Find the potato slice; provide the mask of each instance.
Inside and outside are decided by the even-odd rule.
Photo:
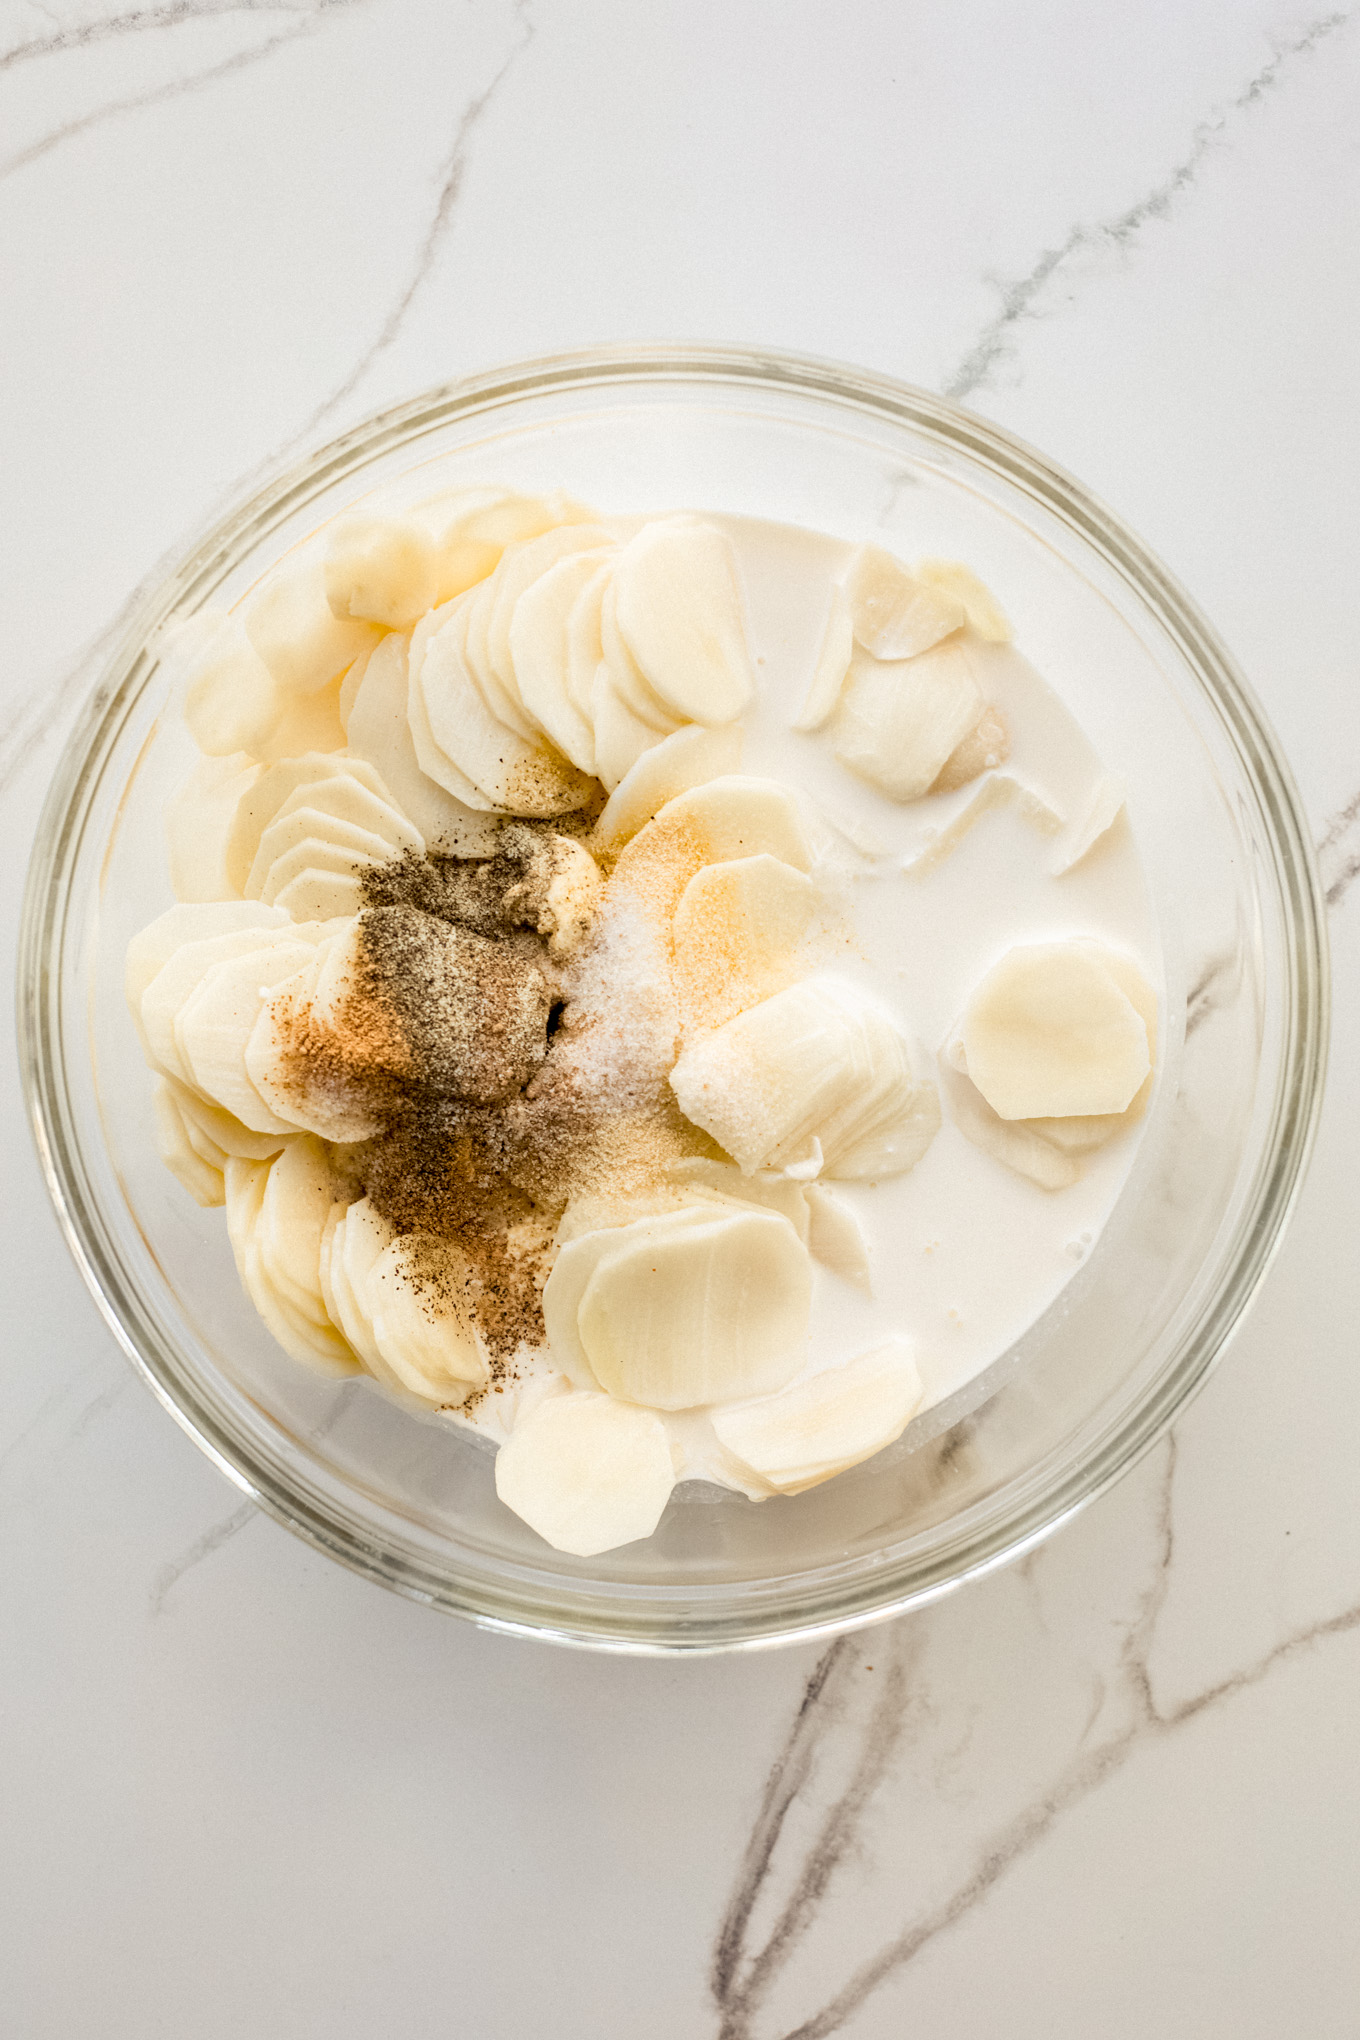
[[[191,1139],[195,1128],[222,1156],[257,1160],[270,1160],[279,1152],[286,1139],[294,1136],[254,1132],[224,1108],[209,1103],[199,1093],[168,1079]]]
[[[951,1117],[963,1135],[979,1149],[1048,1193],[1066,1189],[1079,1180],[1083,1172],[1083,1157],[1062,1150],[1035,1130],[1033,1123],[1023,1120],[1005,1121],[995,1113],[967,1076],[953,1067],[946,1054],[939,1058],[941,1084]]]
[[[1070,819],[1053,851],[1047,868],[1052,876],[1061,876],[1076,867],[1113,826],[1125,807],[1126,789],[1124,782],[1114,776],[1102,774],[1096,781],[1083,805]]]
[[[414,520],[368,513],[338,517],[329,528],[324,567],[324,591],[332,615],[340,620],[359,619],[390,629],[406,629],[435,604],[439,580],[436,549],[430,535]]]
[[[186,1003],[215,964],[230,958],[266,954],[272,939],[272,930],[248,926],[198,940],[185,940],[147,984],[140,1002],[144,1046],[150,1059],[163,1072],[191,1085],[195,1082],[182,1056],[176,1035],[177,1022]]]
[[[496,687],[525,719],[525,735],[532,737],[545,732],[551,739],[552,731],[539,722],[522,695],[510,634],[521,599],[548,570],[570,556],[613,549],[611,534],[601,526],[579,524],[559,527],[508,548],[486,588],[485,658]],[[500,713],[498,702],[488,699],[493,712]],[[473,651],[470,625],[469,652]],[[483,678],[479,668],[474,677]]]
[[[691,724],[681,727],[639,757],[611,794],[592,834],[592,846],[602,852],[617,850],[670,801],[683,792],[719,777],[739,773],[743,731],[739,722],[712,728]]]
[[[616,685],[614,672],[607,660],[602,660],[597,669],[591,703],[591,713],[596,759],[596,776],[611,794],[649,750],[663,742],[668,732],[638,717],[622,697]]]
[[[714,1027],[789,984],[800,972],[799,949],[806,937],[818,905],[818,889],[809,878],[778,858],[765,854],[706,865],[690,880],[673,915],[677,989],[687,1027]]]
[[[734,547],[724,532],[693,519],[669,519],[646,524],[622,550],[615,569],[613,589],[619,629],[649,687],[677,719],[721,726],[739,718],[754,699],[754,676],[746,634],[742,596]]]
[[[372,1322],[374,1343],[386,1364],[407,1391],[436,1406],[455,1406],[490,1379],[486,1349],[463,1300],[471,1275],[465,1260],[444,1241],[420,1233],[396,1237],[374,1262],[365,1280],[364,1303]]]
[[[395,632],[383,640],[369,658],[349,717],[348,740],[352,758],[368,762],[389,789],[392,803],[420,832],[429,850],[450,855],[483,856],[491,853],[500,825],[500,819],[455,797],[421,769],[412,738],[408,702],[408,661],[411,641]]]
[[[159,654],[175,685],[183,689],[183,711],[187,727],[201,751],[211,756],[230,756],[242,751],[256,756],[281,715],[285,701],[275,680],[250,641],[239,618],[217,610],[206,610],[168,626],[160,636]]]
[[[668,910],[672,913],[686,884],[701,865],[768,853],[803,873],[812,870],[812,850],[796,801],[787,787],[774,780],[736,774],[715,778],[670,800],[625,847],[615,868],[620,879],[646,879],[654,892],[664,876],[673,894]]]
[[[365,1304],[367,1276],[393,1238],[393,1230],[366,1197],[348,1208],[330,1233],[330,1251],[327,1270],[333,1318],[369,1372],[386,1386],[397,1386],[376,1346],[371,1316]]]
[[[244,1055],[262,1007],[272,992],[315,963],[314,948],[282,941],[267,949],[249,952],[212,965],[181,1009],[174,1028],[189,1081],[212,1101],[234,1115],[250,1130],[263,1134],[292,1133],[297,1124],[271,1112],[249,1075]]]
[[[547,742],[527,743],[507,726],[494,720],[465,663],[459,625],[462,620],[455,614],[428,639],[418,670],[412,665],[411,698],[420,697],[431,737],[438,750],[493,804],[506,812],[545,817],[570,811],[588,800],[592,784]],[[421,753],[420,733],[413,717],[412,728],[419,757]]]
[[[333,1172],[323,1146],[309,1134],[289,1142],[272,1164],[256,1225],[256,1241],[266,1277],[306,1315],[325,1325],[327,1316],[319,1269],[321,1237],[334,1200],[335,1188]]]
[[[615,576],[607,585],[601,608],[601,641],[603,657],[609,669],[614,689],[621,703],[636,719],[663,734],[670,734],[686,719],[676,713],[650,686],[617,622],[617,581]]]
[[[808,1247],[814,1259],[867,1294],[872,1295],[871,1269],[867,1242],[857,1216],[846,1202],[819,1183],[809,1183],[804,1191],[809,1220]]]
[[[456,602],[446,612],[437,610],[422,620],[413,634],[408,664],[407,717],[414,752],[421,772],[458,802],[474,810],[493,811],[495,804],[441,749],[434,736],[419,678],[429,638],[458,612]]]
[[[352,777],[378,797],[387,800],[387,788],[371,766],[358,759],[337,757],[332,754],[308,752],[268,766],[255,778],[239,800],[227,834],[225,861],[229,880],[238,895],[243,894],[264,831],[294,795],[336,777]]]
[[[311,696],[341,677],[356,658],[376,643],[381,632],[374,623],[334,616],[327,598],[326,573],[320,557],[284,561],[267,576],[241,610],[241,619],[250,642],[285,695]]]
[[[587,1390],[601,1387],[579,1331],[578,1318],[583,1296],[603,1257],[621,1244],[627,1244],[641,1236],[637,1229],[657,1222],[654,1214],[646,1214],[628,1223],[603,1227],[574,1236],[559,1248],[543,1292],[543,1310],[549,1342],[556,1363],[576,1386]],[[712,1215],[710,1208],[695,1205],[667,1214],[675,1230],[709,1223]]]
[[[410,851],[419,856],[425,851],[424,839],[418,828],[401,812],[393,799],[376,793],[352,773],[336,774],[293,793],[276,813],[271,829],[303,809],[382,840],[392,852]]]
[[[124,968],[124,993],[145,1055],[152,1060],[141,1009],[144,994],[159,972],[189,943],[212,939],[215,935],[284,926],[287,918],[281,910],[253,902],[233,900],[210,903],[182,903],[171,908],[135,935],[129,943]],[[173,1010],[166,1025],[173,1027]]]
[[[628,1401],[672,1411],[774,1390],[803,1367],[811,1294],[811,1263],[791,1224],[771,1211],[706,1213],[698,1224],[691,1213],[669,1213],[620,1229],[586,1284],[576,1315],[580,1341],[594,1375],[606,1391]]]
[[[359,879],[353,874],[308,867],[289,879],[276,896],[275,902],[299,922],[348,918],[358,913],[363,905]]]
[[[961,606],[970,629],[987,642],[1008,644],[1013,636],[1012,626],[993,594],[970,568],[960,562],[933,558],[918,562],[915,569],[916,580],[934,593]]]
[[[340,1332],[328,1324],[324,1326],[294,1307],[290,1299],[278,1290],[264,1269],[256,1235],[272,1165],[233,1158],[228,1163],[225,1178],[228,1230],[244,1288],[273,1338],[295,1359],[333,1377],[355,1373],[359,1361]]]
[[[1005,1120],[1124,1112],[1149,1075],[1151,1065],[1147,1025],[1112,971],[1098,943],[1068,942],[1016,946],[995,965],[972,992],[960,1034],[969,1079],[996,1113]]]
[[[896,1339],[765,1400],[719,1409],[713,1415],[714,1432],[741,1472],[779,1494],[798,1494],[872,1457],[899,1438],[923,1400],[923,1387],[907,1340]]]
[[[231,883],[226,860],[227,835],[240,800],[259,777],[262,767],[239,752],[224,757],[202,757],[177,793],[166,803],[165,826],[170,880],[178,900],[185,902],[210,902],[239,897]]]
[[[964,625],[967,613],[961,601],[918,580],[900,560],[879,546],[863,543],[852,554],[842,583],[850,610],[855,640],[875,659],[899,662],[926,651]]]
[[[747,1175],[761,1168],[815,1168],[820,1153],[826,1174],[865,1177],[901,1175],[916,1164],[939,1128],[939,1111],[933,1085],[916,1082],[903,1038],[892,1019],[854,985],[836,978],[816,977],[776,994],[687,1045],[671,1073],[670,1083],[684,1114],[718,1141]]]
[[[168,1081],[160,1080],[153,1093],[153,1119],[157,1151],[165,1164],[201,1208],[219,1207],[225,1203],[224,1171],[203,1158],[192,1141],[177,1099]]]
[[[568,622],[579,598],[611,555],[596,548],[572,553],[553,564],[525,589],[515,607],[509,630],[508,646],[519,695],[527,714],[578,769],[593,776],[596,761],[593,728],[572,697],[568,685]]]
[[[596,1395],[573,1393],[544,1399],[520,1420],[496,1459],[495,1478],[498,1498],[555,1549],[586,1558],[651,1535],[655,1531],[674,1485],[675,1475],[665,1426],[655,1413]]]
[[[345,875],[390,861],[394,853],[390,845],[382,838],[310,809],[302,809],[273,823],[265,833],[247,884],[247,897],[259,897],[273,903],[278,891],[301,871],[313,868]]]
[[[929,789],[932,794],[953,792],[988,771],[994,771],[1007,760],[1010,749],[1010,735],[1004,719],[995,707],[988,705],[976,725],[952,751]]]
[[[849,680],[834,724],[834,753],[848,769],[899,803],[917,799],[930,789],[953,752],[978,723],[986,706],[964,644],[946,643],[907,659],[887,663],[857,650],[851,663]]]
[[[829,721],[839,702],[849,671],[854,648],[854,632],[849,600],[843,588],[833,584],[827,621],[810,684],[801,709],[791,727],[802,732],[815,732]]]
[[[612,581],[613,563],[611,559],[598,566],[577,597],[568,616],[566,635],[566,673],[568,697],[579,715],[593,727],[593,692],[596,672],[604,656],[602,633],[603,605]]]

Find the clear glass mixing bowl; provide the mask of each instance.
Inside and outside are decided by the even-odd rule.
[[[222,1470],[276,1518],[355,1570],[413,1597],[501,1628],[630,1650],[704,1650],[818,1635],[917,1605],[1031,1546],[1125,1471],[1206,1377],[1262,1279],[1297,1191],[1320,1103],[1326,1036],[1326,949],[1317,879],[1293,781],[1257,704],[1196,607],[1122,525],[1062,472],[1005,433],[924,392],[837,364],[750,351],[655,346],[557,357],[466,380],[385,412],[275,477],[209,532],[144,605],[89,703],[56,773],[33,858],[22,937],[20,1035],[37,1139],[54,1201],[77,1261],[118,1339],[159,1397]],[[390,1406],[368,1383],[316,1379],[276,1348],[239,1289],[221,1213],[195,1210],[156,1157],[150,1085],[120,991],[126,940],[171,901],[161,837],[163,804],[192,755],[150,643],[171,612],[235,600],[282,551],[376,486],[424,495],[466,481],[565,490],[613,512],[707,506],[967,560],[1000,590],[1026,653],[1064,696],[1110,766],[1124,776],[1165,945],[1167,1067],[1134,1173],[1095,1253],[1049,1313],[985,1376],[914,1424],[898,1447],[806,1496],[756,1504],[709,1489],[678,1493],[654,1538],[585,1562],[552,1552],[495,1500],[490,1453],[458,1430]]]

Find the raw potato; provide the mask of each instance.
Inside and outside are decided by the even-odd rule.
[[[638,716],[622,695],[609,662],[602,659],[597,669],[591,697],[591,714],[594,736],[597,776],[608,792],[613,793],[647,752],[662,742],[670,732]]]
[[[176,1041],[176,1027],[181,1011],[213,966],[227,958],[263,954],[273,938],[270,931],[248,926],[225,929],[222,933],[199,938],[187,937],[145,985],[139,1003],[143,1042],[150,1060],[163,1072],[191,1085],[193,1080]]]
[[[240,896],[228,873],[226,858],[227,835],[240,800],[260,776],[262,767],[239,752],[224,757],[204,756],[166,806],[165,823],[170,880],[177,899],[183,902],[216,902]]]
[[[484,653],[480,652],[470,620],[468,646],[474,677],[483,688],[489,707],[530,739],[552,734],[538,719],[522,696],[511,640],[515,617],[522,598],[551,567],[576,554],[613,549],[609,533],[599,526],[577,525],[557,528],[527,542],[509,547],[479,599],[479,613],[485,617]]]
[[[520,1421],[496,1458],[495,1477],[498,1498],[555,1549],[585,1558],[649,1536],[656,1530],[676,1479],[664,1424],[653,1412],[613,1401],[605,1396],[574,1393],[543,1400]]]
[[[1085,805],[1071,818],[1054,850],[1048,868],[1053,876],[1064,875],[1082,861],[1100,839],[1112,828],[1125,806],[1126,790],[1123,780],[1103,774],[1096,782]]]
[[[940,559],[928,559],[920,561],[915,569],[917,580],[936,593],[961,605],[970,628],[984,640],[995,643],[1009,643],[1013,636],[1011,625],[992,593],[970,568],[959,562]]]
[[[153,1096],[153,1114],[157,1150],[163,1162],[200,1207],[213,1208],[225,1204],[224,1174],[225,1156],[221,1165],[216,1165],[201,1154],[191,1139],[180,1104],[169,1080],[158,1081]]]
[[[345,749],[345,729],[338,710],[343,677],[339,676],[316,692],[301,696],[289,696],[279,689],[280,714],[268,731],[252,747],[255,756],[266,765],[293,758],[305,752],[332,753]]]
[[[677,519],[647,523],[623,549],[613,573],[618,626],[648,685],[678,719],[716,725],[736,720],[755,697],[734,548],[724,532],[695,520]]]
[[[387,788],[372,767],[357,759],[310,752],[275,763],[259,774],[242,794],[228,829],[224,857],[228,877],[235,895],[242,897],[265,830],[297,791],[313,788],[333,776],[351,776],[380,798],[387,799]],[[307,804],[316,805],[314,797]]]
[[[318,1371],[337,1377],[355,1373],[358,1359],[340,1333],[327,1321],[323,1323],[299,1308],[293,1298],[279,1289],[270,1277],[261,1254],[258,1231],[273,1164],[231,1158],[225,1174],[228,1229],[242,1283],[270,1333],[289,1355]]]
[[[359,619],[390,629],[409,628],[435,603],[439,589],[436,548],[427,532],[415,521],[371,514],[339,518],[330,526],[324,566],[324,589],[332,615],[342,620]]]
[[[899,803],[917,799],[929,791],[951,754],[978,723],[986,706],[964,644],[951,642],[900,661],[886,662],[856,650],[847,686],[834,726],[835,756],[852,771]]]
[[[855,1212],[839,1197],[819,1183],[809,1183],[804,1191],[809,1220],[808,1246],[814,1258],[868,1295],[872,1295],[871,1269],[866,1239]]]
[[[820,977],[789,987],[686,1046],[669,1078],[685,1115],[716,1139],[747,1174],[769,1167],[838,1176],[872,1178],[906,1173],[928,1148],[941,1121],[935,1086],[915,1081],[905,1041],[891,1018],[855,986],[837,978]]]
[[[829,615],[813,675],[803,706],[791,727],[802,732],[814,732],[828,723],[837,706],[849,671],[854,648],[854,630],[849,600],[842,586],[833,585]]]
[[[773,1390],[792,1378],[802,1367],[811,1299],[811,1263],[791,1224],[773,1212],[749,1212],[707,1216],[702,1224],[677,1225],[673,1216],[642,1222],[642,1233],[605,1253],[587,1285],[578,1310],[578,1333],[594,1374],[608,1393],[654,1408],[680,1409]]]
[[[677,989],[687,1026],[714,1027],[789,984],[800,972],[799,947],[805,940],[818,904],[818,889],[808,877],[774,856],[764,854],[703,866],[690,881],[673,915]]]
[[[409,1233],[393,1240],[374,1262],[365,1279],[364,1302],[372,1327],[373,1343],[391,1371],[409,1392],[436,1406],[456,1406],[490,1378],[484,1343],[458,1298],[468,1279],[468,1269],[454,1249],[435,1237]]]
[[[721,776],[739,773],[743,730],[739,723],[710,728],[687,724],[643,753],[612,792],[593,831],[592,844],[599,851],[615,851],[635,835],[662,807],[682,793]]]
[[[852,554],[842,583],[850,610],[855,640],[876,659],[899,662],[926,651],[963,626],[967,616],[962,602],[916,579],[901,561],[881,547],[863,543]]]
[[[796,1495],[872,1457],[899,1438],[924,1398],[922,1384],[907,1340],[897,1339],[766,1400],[714,1411],[713,1425],[716,1436],[742,1472],[775,1493]]]
[[[715,778],[678,796],[661,809],[648,829],[633,840],[639,849],[653,830],[692,840],[702,864],[768,854],[803,872],[810,872],[813,860],[811,846],[793,794],[778,781],[741,774]]]
[[[470,613],[461,607],[468,598],[460,598],[443,624],[427,639],[420,659],[413,639],[410,679],[411,729],[422,768],[431,773],[431,759],[422,748],[426,729],[436,751],[491,805],[503,811],[539,817],[555,816],[582,805],[590,796],[590,782],[547,742],[528,743],[494,718],[471,675],[464,653]]]
[[[335,617],[327,600],[326,573],[320,558],[286,562],[269,574],[241,611],[247,636],[280,688],[289,695],[311,695],[340,678],[357,657],[377,643],[379,631],[375,624]]]
[[[421,770],[413,743],[408,713],[408,663],[410,639],[394,633],[383,640],[368,659],[349,717],[348,740],[352,761],[366,761],[390,790],[392,802],[422,834],[429,849],[447,855],[480,856],[490,854],[500,827],[499,818],[464,803]]]
[[[285,704],[277,683],[246,634],[239,618],[219,611],[207,610],[166,628],[160,639],[160,656],[184,694],[183,710],[186,724],[200,750],[211,757],[230,756],[240,752],[256,755],[275,727]]]
[[[204,1096],[238,1118],[248,1129],[265,1135],[297,1131],[297,1120],[272,1111],[249,1074],[246,1052],[261,1011],[272,994],[313,964],[316,952],[304,944],[283,943],[214,964],[176,1015],[175,1032],[188,1078]]]
[[[125,959],[124,994],[148,1062],[156,1059],[148,1042],[142,1012],[143,996],[155,977],[187,943],[212,939],[216,935],[287,925],[283,911],[252,902],[228,900],[215,902],[183,903],[170,908],[132,938]]]
[[[1109,967],[1108,954],[1096,943],[1070,942],[1017,947],[1008,952],[975,988],[964,1017],[961,1038],[969,1078],[999,1117],[1008,1120],[1124,1112],[1146,1080],[1151,1068],[1147,1025]]]
[[[552,742],[584,773],[594,774],[595,750],[593,727],[571,696],[568,681],[568,622],[574,607],[607,555],[587,549],[560,559],[528,587],[515,606],[509,633],[509,649],[520,696],[526,710]]]
[[[946,1054],[939,1058],[940,1079],[953,1121],[973,1145],[1049,1193],[1065,1189],[1079,1180],[1084,1170],[1081,1158],[1062,1151],[1035,1131],[1033,1122],[1003,1120],[994,1112],[967,1076],[953,1067]]]
[[[581,1236],[561,1248],[544,1293],[545,1319],[555,1356],[574,1382],[656,1408],[679,1409],[772,1390],[790,1379],[802,1367],[811,1297],[811,1263],[792,1223],[772,1210],[733,1208],[705,1202]]]
[[[1010,746],[1008,729],[998,709],[989,704],[975,726],[949,756],[929,790],[933,794],[952,793],[987,771],[996,769],[1008,758]]]

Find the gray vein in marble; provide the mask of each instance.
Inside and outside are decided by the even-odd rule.
[[[1331,819],[1318,844],[1326,904],[1331,908],[1339,906],[1360,873],[1360,793],[1358,793]]]
[[[255,1503],[246,1500],[229,1516],[207,1530],[182,1554],[162,1567],[153,1584],[150,1596],[150,1613],[155,1615],[161,1612],[169,1592],[189,1571],[228,1542],[258,1514]]]
[[[103,42],[157,30],[173,28],[190,21],[236,14],[292,14],[321,11],[330,6],[347,4],[347,0],[281,0],[166,0],[166,4],[135,9],[67,27],[56,27],[50,36],[31,38],[0,53],[0,72],[37,58],[90,47]]]
[[[1000,310],[987,322],[944,386],[945,395],[961,402],[987,384],[995,368],[1012,352],[1017,324],[1040,315],[1040,304],[1053,278],[1078,256],[1126,255],[1150,221],[1168,219],[1176,203],[1194,186],[1205,157],[1221,144],[1236,120],[1278,87],[1286,67],[1309,54],[1352,19],[1348,10],[1317,18],[1290,40],[1277,45],[1273,56],[1236,96],[1196,128],[1185,156],[1142,198],[1122,212],[1104,220],[1077,223],[1057,247],[1043,252],[1026,277],[1010,282],[995,282],[1001,297]]]
[[[465,106],[455,129],[451,146],[439,173],[440,185],[436,204],[410,273],[382,328],[347,377],[317,408],[288,443],[289,447],[305,439],[352,394],[378,359],[390,348],[400,333],[412,305],[428,277],[453,221],[466,171],[469,142],[502,87],[536,35],[537,26],[532,17],[530,0],[517,0],[514,11],[520,25],[520,36],[486,87]]]
[[[1245,1667],[1169,1708],[1158,1705],[1149,1668],[1156,1630],[1169,1590],[1174,1551],[1173,1500],[1177,1447],[1169,1437],[1162,1472],[1151,1575],[1122,1638],[1119,1660],[1128,1723],[1092,1750],[1085,1747],[1106,1695],[1099,1689],[1072,1759],[1040,1795],[990,1837],[956,1888],[864,1963],[824,2006],[781,2036],[781,2040],[825,2040],[841,2031],[872,1994],[987,1897],[994,1887],[1040,1845],[1069,1811],[1092,1795],[1138,1751],[1162,1740],[1227,1699],[1257,1686],[1279,1667],[1297,1659],[1331,1638],[1360,1631],[1360,1603],[1293,1632]],[[821,1823],[790,1901],[769,1941],[742,1975],[740,1964],[745,1931],[793,1800],[807,1786],[817,1739],[837,1717],[833,1677],[850,1661],[839,1644],[823,1657],[766,1791],[733,1899],[719,1931],[711,1985],[721,2016],[720,2040],[753,2040],[753,2014],[810,1926],[832,1871],[852,1847],[855,1830],[907,1724],[907,1662],[900,1642],[914,1623],[917,1636],[930,1625],[930,1613],[901,1622],[885,1641],[899,1672],[892,1685],[896,1714],[880,1702],[860,1732],[864,1741],[850,1786]]]
[[[1225,994],[1234,991],[1240,977],[1241,959],[1238,951],[1234,949],[1221,952],[1207,961],[1187,996],[1185,1026],[1185,1039],[1189,1039],[1220,1005]]]
[[[84,135],[108,121],[134,111],[161,104],[192,93],[216,81],[254,66],[281,48],[315,32],[325,7],[361,4],[361,0],[322,0],[322,4],[289,27],[255,46],[237,52],[201,70],[139,93],[108,101],[57,128],[8,158],[0,159],[0,181],[25,168],[65,142]]]
[[[0,1477],[19,1456],[24,1445],[45,1427],[50,1419],[69,1398],[73,1388],[80,1385],[89,1369],[85,1367],[75,1379],[64,1382],[44,1398],[26,1424],[10,1440],[0,1455]],[[80,1436],[116,1399],[132,1378],[125,1374],[84,1405],[68,1427],[65,1435],[68,1442]]]

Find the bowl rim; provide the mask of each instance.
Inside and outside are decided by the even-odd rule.
[[[1329,1026],[1329,966],[1324,896],[1300,795],[1259,703],[1220,638],[1176,579],[1116,515],[1063,469],[1010,432],[937,395],[881,373],[810,355],[726,343],[623,343],[525,359],[459,378],[379,411],[309,451],[288,453],[255,479],[134,605],[64,746],[39,820],[25,888],[18,949],[17,1024],[21,1073],[37,1155],[65,1240],[100,1311],[133,1366],[174,1419],[231,1481],[278,1522],[359,1575],[492,1630],[632,1654],[701,1654],[821,1639],[920,1607],[1024,1555],[1109,1488],[1154,1445],[1222,1358],[1272,1263],[1301,1187],[1321,1113]],[[654,1615],[641,1621],[618,1599],[569,1593],[557,1582],[538,1595],[462,1590],[409,1546],[404,1556],[336,1509],[332,1498],[281,1484],[255,1447],[187,1386],[121,1270],[116,1245],[88,1188],[67,1085],[58,978],[48,960],[59,953],[86,811],[84,797],[99,776],[151,666],[146,647],[163,620],[193,599],[251,528],[440,424],[549,392],[641,383],[757,385],[835,401],[923,431],[992,470],[1068,526],[1150,607],[1198,681],[1255,792],[1287,935],[1283,1046],[1263,1182],[1259,1184],[1249,1231],[1206,1313],[1183,1338],[1180,1360],[1102,1441],[1007,1523],[981,1538],[976,1558],[905,1586],[881,1575],[855,1593],[788,1617],[762,1607],[743,1620]]]

